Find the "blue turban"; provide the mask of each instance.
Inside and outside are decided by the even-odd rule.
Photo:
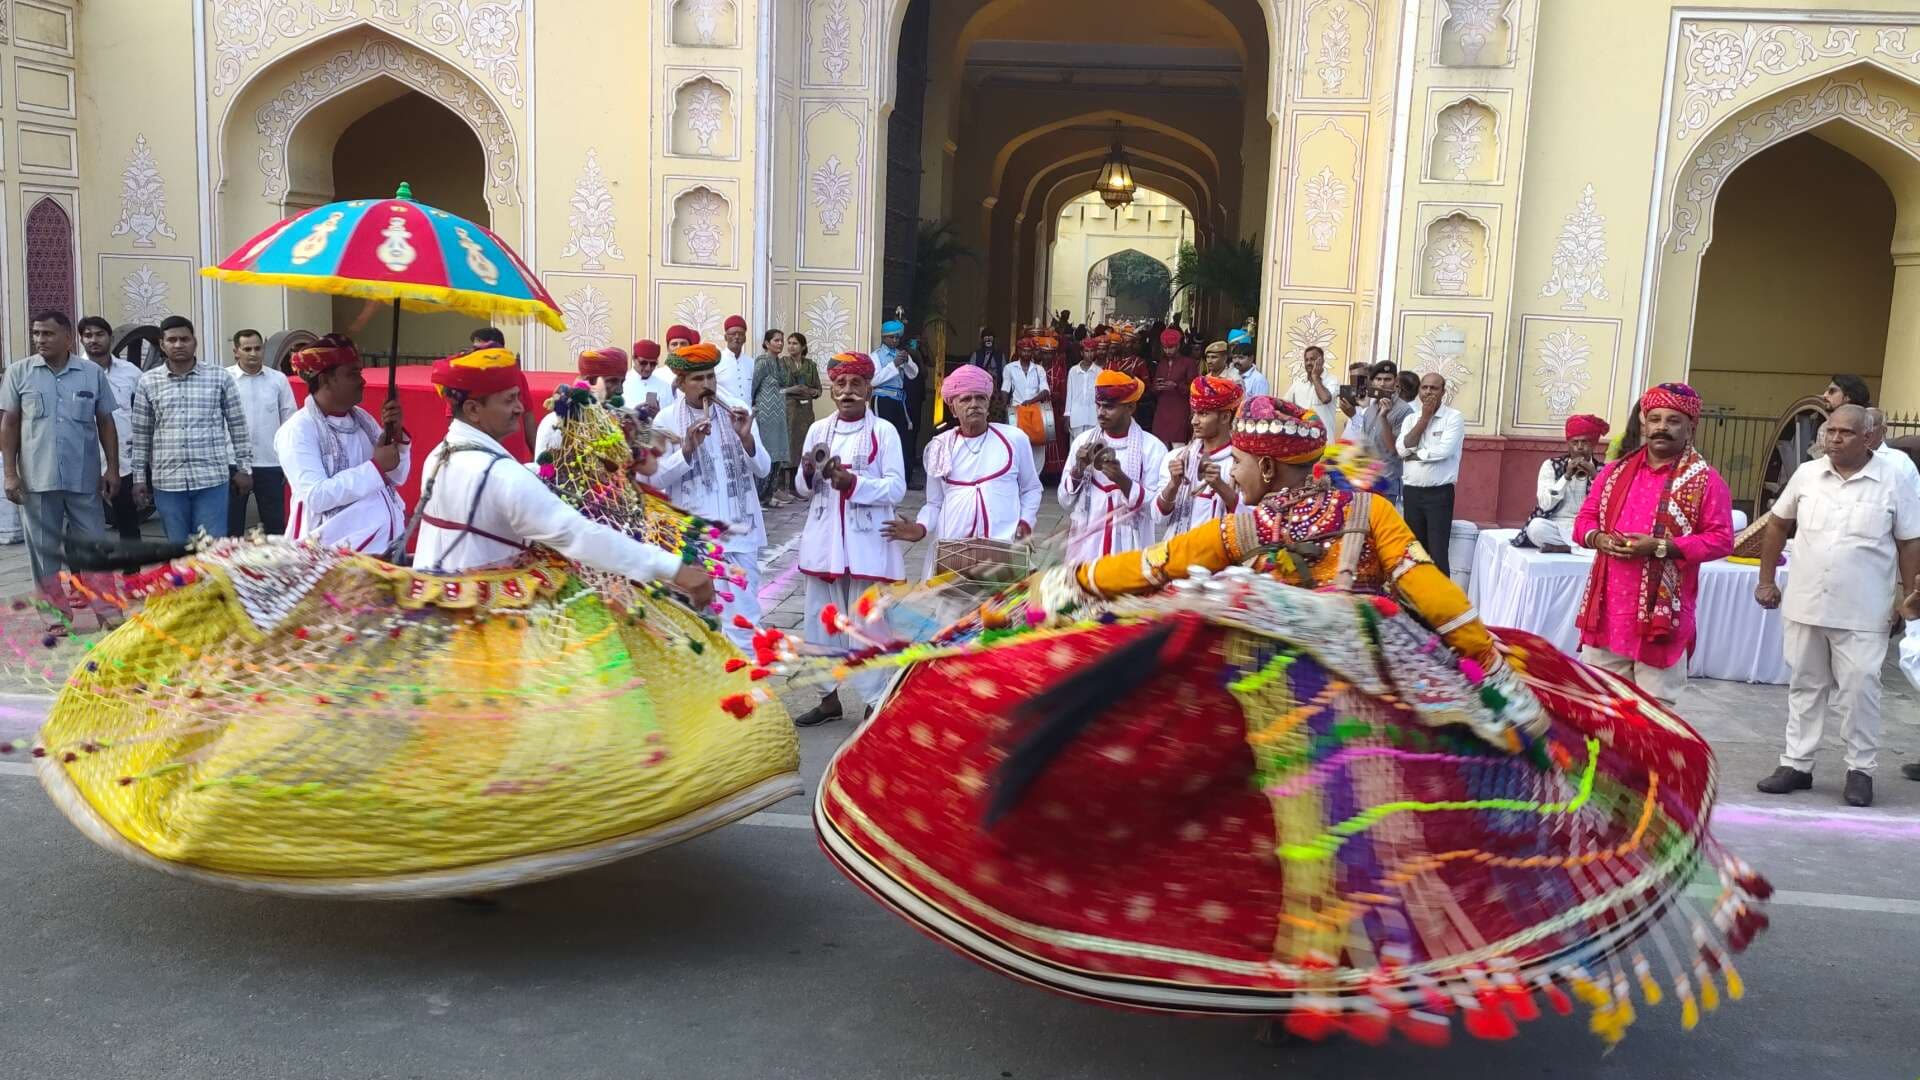
[[[883,336],[893,334],[903,334],[905,329],[904,323],[896,320],[890,320],[882,323],[881,332]]]
[[[1237,329],[1230,332],[1227,337],[1227,341],[1229,345],[1233,345],[1246,344],[1252,342],[1252,337],[1250,333],[1244,329]]]

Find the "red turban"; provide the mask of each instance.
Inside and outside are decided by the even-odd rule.
[[[1700,417],[1702,405],[1697,393],[1687,384],[1674,382],[1660,384],[1648,390],[1640,400],[1639,407],[1643,413],[1655,409],[1668,409],[1680,412],[1695,420]]]
[[[730,330],[735,329],[746,330],[748,325],[744,317],[738,314],[728,316],[723,325],[723,330]]]
[[[662,353],[661,345],[649,339],[643,339],[634,343],[632,351],[633,360],[648,359],[658,361]]]
[[[522,386],[522,375],[515,355],[504,348],[487,348],[435,361],[430,378],[444,397],[448,390],[458,390],[474,397],[484,397]]]
[[[674,340],[684,340],[691,344],[696,345],[701,343],[701,335],[695,330],[680,323],[669,327],[665,335],[665,339],[670,342]]]
[[[1179,330],[1169,327],[1160,333],[1160,342],[1165,350],[1175,350],[1179,345],[1184,337]]]
[[[1231,411],[1238,406],[1244,393],[1242,384],[1234,380],[1208,375],[1202,375],[1194,380],[1190,387],[1190,406],[1194,412]]]
[[[667,366],[678,374],[697,374],[713,370],[717,365],[720,355],[719,349],[714,345],[706,343],[697,343],[674,350],[666,359]]]
[[[624,350],[612,346],[586,350],[580,353],[577,359],[577,372],[585,378],[607,377],[617,378],[624,377],[628,369],[628,357]]]
[[[1588,414],[1580,414],[1569,417],[1565,424],[1565,439],[1572,440],[1578,438],[1601,439],[1606,437],[1610,430],[1609,424],[1602,418]]]
[[[1318,460],[1324,452],[1327,440],[1326,428],[1317,415],[1294,404],[1262,395],[1247,400],[1235,421],[1232,442],[1233,447],[1261,457],[1269,457],[1288,464],[1307,464]]]
[[[1103,404],[1124,404],[1138,402],[1144,393],[1145,385],[1141,380],[1116,369],[1104,369],[1096,376],[1094,390],[1096,402]]]
[[[981,367],[971,364],[964,364],[947,373],[941,383],[940,390],[943,400],[950,403],[959,397],[975,394],[990,395],[994,392],[994,383],[991,375]]]
[[[857,352],[844,352],[835,355],[828,362],[826,372],[830,380],[842,377],[858,377],[871,381],[876,371],[874,363],[868,354]]]
[[[360,362],[360,357],[353,343],[347,338],[337,335],[327,335],[311,345],[294,353],[290,358],[290,365],[294,375],[309,383],[321,372],[348,364]]]

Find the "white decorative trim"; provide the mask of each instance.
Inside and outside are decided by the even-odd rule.
[[[491,207],[517,206],[520,174],[516,136],[508,119],[485,88],[464,73],[417,49],[383,35],[344,47],[320,63],[304,69],[254,113],[256,131],[267,141],[257,156],[263,179],[262,196],[277,202],[288,196],[288,143],[306,113],[345,90],[380,76],[394,79],[438,101],[466,122],[480,142],[487,164],[486,189]]]
[[[820,292],[800,312],[798,317],[806,321],[804,331],[808,340],[809,354],[820,360],[855,346],[852,336],[853,311],[835,290],[827,289]]]
[[[1419,21],[1421,0],[1403,0],[1401,19],[1402,34],[1396,83],[1393,127],[1390,139],[1387,200],[1382,231],[1382,255],[1376,294],[1376,321],[1373,345],[1375,360],[1392,358],[1394,337],[1394,280],[1403,230],[1400,224],[1404,209],[1415,71],[1418,66]]]
[[[852,45],[853,23],[848,13],[846,0],[824,0],[827,12],[821,22],[822,41],[818,44],[822,57],[822,68],[835,85],[844,85],[846,73],[852,65]]]
[[[569,238],[559,257],[565,259],[580,257],[582,270],[604,270],[602,257],[624,261],[626,257],[617,241],[614,197],[598,164],[596,148],[588,147],[582,173],[576,181],[569,203]]]
[[[821,235],[838,236],[853,193],[854,179],[852,174],[844,168],[837,154],[830,154],[821,165],[812,172],[809,186],[811,201],[818,212]]]
[[[674,200],[672,219],[695,265],[718,268],[722,262],[720,256],[726,229],[731,223],[731,206],[728,200],[709,186],[701,185],[684,193]],[[683,200],[690,219],[684,223],[679,222],[679,213]]]
[[[502,0],[476,3],[471,0],[415,0],[411,15],[403,15],[399,9],[400,0],[375,0],[370,19],[407,32],[413,38],[439,48],[451,48],[491,84],[493,90],[517,108],[524,107],[527,80],[520,71],[522,37],[521,22],[523,0]]]
[[[164,179],[143,133],[137,135],[122,176],[123,185],[120,216],[109,235],[114,238],[131,235],[133,247],[153,248],[155,236],[177,240],[176,234],[167,221]]]
[[[1282,357],[1293,382],[1305,382],[1304,351],[1310,347],[1319,347],[1323,351],[1326,371],[1338,371],[1341,358],[1334,345],[1338,335],[1337,327],[1325,320],[1317,308],[1309,308],[1306,313],[1285,328],[1286,349]]]
[[[1522,315],[1516,338],[1512,403],[1514,411],[1509,427],[1516,431],[1560,432],[1563,419],[1578,407],[1577,400],[1598,377],[1606,380],[1606,399],[1612,401],[1620,377],[1619,357],[1627,333],[1624,321],[1618,318],[1547,315]],[[1548,358],[1527,353],[1530,330],[1536,323],[1554,327],[1541,339],[1542,353],[1549,337],[1557,341],[1550,362],[1554,374],[1551,385],[1533,378],[1540,360]],[[1521,421],[1521,404],[1531,385],[1545,406],[1550,419],[1547,423]],[[1603,354],[1598,347],[1603,334],[1611,339],[1612,351]],[[1605,361],[1605,372],[1598,370],[1596,364]],[[1557,412],[1558,405],[1568,408],[1568,413]]]
[[[1495,374],[1492,368],[1495,322],[1492,313],[1472,311],[1447,311],[1414,309],[1398,312],[1397,353],[1415,358],[1409,369],[1424,374],[1436,371],[1446,377],[1449,385],[1448,403],[1460,410],[1468,426],[1479,427],[1487,423],[1488,390]],[[1461,358],[1468,352],[1453,353],[1432,332],[1443,325],[1453,328],[1477,325],[1480,340],[1477,375]],[[1459,403],[1458,388],[1471,380],[1477,390],[1470,405]],[[1411,322],[1415,318],[1437,322],[1410,342]],[[1419,342],[1428,339],[1427,355],[1420,354]]]
[[[592,284],[585,284],[560,298],[559,305],[567,327],[563,335],[570,353],[576,355],[590,348],[598,348],[613,344],[612,335],[612,319],[613,311],[611,299]]]
[[[1411,352],[1416,359],[1411,368],[1417,375],[1440,374],[1446,385],[1444,403],[1451,407],[1461,388],[1472,378],[1473,373],[1460,358],[1465,355],[1466,336],[1464,331],[1445,321],[1430,325],[1413,343]]]
[[[1683,140],[1706,129],[1716,118],[1717,111],[1741,99],[1744,90],[1763,76],[1785,76],[1818,61],[1856,55],[1859,29],[1846,26],[1827,26],[1824,41],[1816,40],[1813,34],[1788,24],[1703,25],[1690,23],[1682,26],[1681,73],[1683,96],[1674,106],[1674,139]],[[1905,30],[1895,30],[1904,39]]]
[[[323,26],[358,21],[354,0],[212,0],[212,48],[215,53],[211,92],[218,97],[241,81],[245,66],[263,56],[280,43],[295,41]],[[203,57],[206,51],[200,13],[207,5],[195,1],[197,31]]]
[[[703,287],[682,297],[672,310],[672,322],[685,325],[700,333],[703,340],[718,340],[721,336],[724,314],[719,302]]]
[[[1304,190],[1306,216],[1312,248],[1316,251],[1329,251],[1342,220],[1347,196],[1347,187],[1333,172],[1330,166],[1323,166],[1322,171],[1307,179]]]
[[[1536,387],[1551,418],[1562,419],[1573,414],[1580,397],[1591,386],[1592,378],[1589,368],[1592,354],[1591,340],[1570,326],[1563,326],[1542,338],[1535,376]]]

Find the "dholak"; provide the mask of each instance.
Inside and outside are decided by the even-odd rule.
[[[993,589],[1017,581],[1031,573],[1033,568],[1030,550],[1024,545],[984,538],[940,541],[935,550],[935,571],[940,574],[953,574],[967,584]]]

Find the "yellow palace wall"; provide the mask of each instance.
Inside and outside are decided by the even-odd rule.
[[[1701,383],[1735,409],[1760,409],[1786,389],[1779,378],[1748,381],[1756,326],[1792,324],[1805,344],[1829,350],[1808,372],[1875,366],[1889,407],[1920,410],[1920,129],[1898,118],[1920,108],[1920,17],[1909,0],[1846,0],[1771,11],[1702,0],[1260,0],[1266,137],[1245,150],[1222,144],[1221,184],[1266,197],[1202,228],[1201,238],[1255,235],[1264,251],[1261,361],[1278,381],[1306,345],[1449,373],[1481,454],[1501,463],[1481,483],[1496,492],[1572,411],[1602,412],[1619,422],[1640,386],[1702,368]],[[569,312],[568,333],[513,332],[535,366],[563,366],[577,347],[652,335],[676,320],[714,331],[729,312],[811,334],[816,352],[872,343],[877,323],[898,298],[878,296],[892,62],[905,0],[85,0],[11,0],[0,123],[8,346],[25,351],[23,226],[30,199],[49,192],[71,205],[80,306],[121,322],[179,310],[216,337],[239,325],[326,327],[331,301],[206,282],[196,272],[284,214],[331,197],[332,146],[348,125],[408,89],[451,110],[482,148],[489,224],[528,258]],[[1770,145],[1813,129],[1879,178],[1895,207],[1886,260],[1778,293],[1757,254],[1744,285],[1701,274],[1702,255],[1724,228],[1735,251],[1758,243],[1738,214],[1715,221],[1716,195],[1728,176]],[[957,220],[992,217],[980,194],[947,187],[956,127],[928,118],[923,186]],[[1038,253],[993,300],[1025,320],[1046,300],[1043,222],[1029,218],[1011,232]],[[992,0],[992,26],[1048,25],[1041,0]],[[1889,276],[1885,334],[1863,312],[1858,291]],[[1327,34],[1347,34],[1338,79],[1326,77]],[[71,23],[67,44],[18,41],[23,18],[37,36]],[[974,117],[965,129],[1019,132],[1018,117]],[[1765,319],[1742,297],[1767,296]],[[929,111],[951,94],[931,86]]]

